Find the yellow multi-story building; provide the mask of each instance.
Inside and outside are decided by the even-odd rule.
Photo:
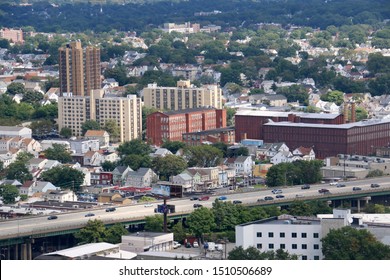
[[[145,106],[164,110],[181,110],[202,107],[212,107],[218,109],[223,109],[222,98],[222,89],[216,85],[206,85],[200,88],[198,88],[192,85],[189,80],[177,81],[177,87],[159,87],[154,83],[143,89],[144,104]]]
[[[90,96],[75,96],[71,94],[67,94],[59,97],[58,104],[58,122],[60,130],[65,127],[70,128],[75,136],[79,136],[82,135],[82,124],[88,120],[96,120],[102,127],[108,119],[116,121],[120,131],[120,135],[119,139],[121,142],[133,140],[142,136],[142,108],[141,99],[134,95],[129,95],[126,97],[121,97],[104,95],[104,90],[92,90]]]

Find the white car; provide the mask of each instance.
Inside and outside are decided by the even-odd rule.
[[[143,207],[153,207],[153,204],[149,203],[147,203],[143,205],[145,206]]]
[[[179,242],[175,241],[173,243],[173,248],[176,249],[182,246],[181,245]]]
[[[330,182],[329,185],[333,185],[331,186],[336,185],[339,183],[336,181],[332,181],[334,182]]]
[[[200,247],[199,246],[198,242],[196,241],[193,242],[193,247],[196,248]]]

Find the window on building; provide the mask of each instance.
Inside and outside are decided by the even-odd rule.
[[[303,250],[307,249],[307,244],[302,244],[302,249],[305,249]]]
[[[292,249],[297,249],[297,244],[292,244]]]
[[[274,244],[272,243],[270,243],[268,247],[270,249],[274,249]]]
[[[273,238],[274,237],[274,233],[272,232],[268,232],[268,236],[269,238]]]
[[[319,256],[314,256],[314,260],[319,260],[320,259]]]
[[[319,244],[314,244],[313,248],[316,250],[320,249],[319,248]]]
[[[285,249],[286,245],[285,247],[285,244],[280,244],[280,249]]]
[[[258,237],[262,237],[262,232],[257,232],[256,236]]]
[[[292,238],[297,238],[297,233],[295,232],[292,233]]]
[[[319,233],[313,233],[313,238],[319,238]]]
[[[257,249],[262,249],[262,245],[263,244],[259,243],[256,245]]]
[[[306,255],[302,255],[302,260],[307,260],[307,256]]]
[[[285,237],[285,233],[284,232],[280,232],[280,238],[284,238]]]
[[[307,233],[301,233],[301,237],[303,238],[307,238]]]

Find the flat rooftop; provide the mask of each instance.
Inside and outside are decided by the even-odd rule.
[[[314,113],[292,112],[265,111],[261,110],[247,110],[243,109],[237,111],[236,116],[249,116],[270,117],[288,117],[288,115],[292,114],[298,116],[302,118],[321,119],[334,119],[340,115],[341,114],[336,114]]]

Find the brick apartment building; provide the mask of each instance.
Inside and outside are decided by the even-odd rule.
[[[0,37],[1,39],[5,39],[14,42],[12,43],[16,43],[23,44],[24,42],[23,35],[23,31],[20,29],[13,29],[4,28],[0,29]]]
[[[236,141],[246,138],[255,139],[260,139],[267,143],[278,142],[284,142],[290,149],[294,149],[300,146],[313,147],[317,158],[323,158],[340,154],[350,154],[369,155],[375,152],[375,148],[386,146],[390,143],[390,119],[378,119],[358,122],[344,123],[345,120],[343,114],[313,114],[277,112],[255,111],[242,110],[235,116],[236,134]]]
[[[147,118],[147,139],[149,143],[159,146],[163,145],[163,140],[178,141],[183,141],[183,134],[186,133],[209,130],[226,127],[226,109],[202,108],[194,108],[179,111],[161,112],[157,112],[150,114]]]

